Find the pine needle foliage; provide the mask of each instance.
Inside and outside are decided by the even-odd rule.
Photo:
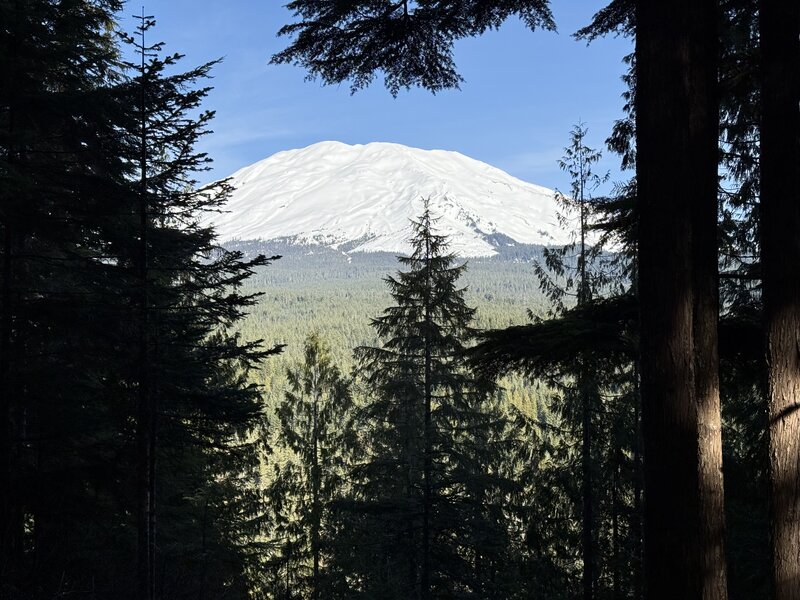
[[[569,195],[557,190],[554,196],[559,207],[558,222],[562,229],[569,232],[571,239],[568,244],[558,247],[546,247],[543,251],[544,264],[536,262],[534,269],[542,291],[551,302],[553,315],[561,314],[572,303],[582,304],[590,300],[615,280],[609,270],[610,257],[605,253],[600,239],[591,239],[591,228],[597,220],[595,192],[609,179],[609,174],[600,175],[594,172],[592,167],[601,159],[602,153],[587,146],[584,142],[589,129],[581,121],[570,130],[570,144],[564,148],[564,154],[558,162],[560,168],[570,177],[571,187]]]
[[[310,77],[320,77],[325,84],[350,83],[352,93],[366,87],[374,81],[377,72],[383,72],[385,86],[395,97],[402,88],[422,87],[434,93],[459,86],[462,80],[456,69],[452,53],[455,41],[496,29],[511,16],[518,16],[531,29],[555,30],[555,25],[547,0],[507,0],[488,2],[480,0],[459,1],[423,0],[362,0],[343,2],[339,0],[294,0],[286,5],[298,18],[297,22],[282,27],[278,34],[294,38],[289,46],[273,56],[272,62],[294,64],[307,69]]]

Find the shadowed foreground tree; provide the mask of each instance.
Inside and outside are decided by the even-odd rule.
[[[717,40],[718,3],[714,0],[682,0],[668,4],[639,0],[636,15],[636,130],[639,225],[639,295],[641,311],[641,368],[645,473],[645,567],[648,598],[725,599],[726,595],[721,429],[717,339],[718,303],[717,280],[717,180],[718,153]]]
[[[101,518],[90,522],[86,517],[101,511],[111,495],[108,445],[117,433],[108,424],[121,425],[104,389],[93,379],[98,371],[109,372],[103,336],[107,335],[108,302],[114,297],[103,247],[95,242],[108,223],[108,199],[118,187],[111,181],[127,173],[114,136],[116,109],[108,84],[118,75],[116,46],[107,26],[121,2],[100,0],[59,3],[43,0],[0,2],[0,239],[0,596],[7,598],[31,597],[40,590],[80,589],[91,585],[91,575],[80,565],[98,553]]]
[[[0,448],[3,461],[0,596],[13,599],[167,597],[172,598],[247,597],[246,567],[262,504],[250,485],[257,456],[248,436],[261,422],[259,390],[247,382],[247,371],[267,353],[256,343],[242,343],[233,329],[255,296],[240,293],[239,286],[266,258],[245,259],[216,245],[213,230],[200,224],[206,211],[216,209],[229,191],[225,182],[198,189],[195,175],[208,167],[208,158],[193,147],[205,131],[212,114],[199,110],[208,90],[196,84],[208,74],[208,65],[186,73],[175,73],[176,56],[149,61],[141,71],[120,61],[119,39],[113,33],[116,2],[31,0],[0,3],[0,236],[3,240],[0,252],[0,386],[4,434]],[[156,405],[159,417],[155,448],[160,467],[153,480],[158,489],[158,544],[142,535],[143,572],[137,587],[137,525],[151,528],[152,504],[136,518],[145,485],[135,474],[152,468],[136,449],[138,406],[153,412]],[[138,343],[147,343],[147,382],[157,405],[139,402],[143,372]],[[146,145],[146,186],[138,169]],[[143,288],[147,290],[147,319],[142,312]]]
[[[764,309],[768,373],[770,506],[772,535],[773,591],[775,600],[800,600],[800,106],[800,3],[763,0],[759,4],[762,59],[761,186],[761,229]]]
[[[133,77],[121,85],[120,104],[130,108],[124,123],[129,135],[128,158],[138,169],[128,186],[134,201],[130,215],[120,215],[119,239],[114,240],[124,291],[131,297],[129,339],[138,350],[125,385],[136,399],[136,461],[137,567],[138,598],[151,600],[157,596],[175,598],[214,595],[226,586],[236,593],[245,593],[246,545],[255,538],[263,506],[248,482],[256,475],[258,442],[252,434],[261,423],[260,391],[248,381],[247,372],[261,359],[278,349],[264,350],[260,341],[242,342],[232,328],[258,296],[240,294],[237,288],[256,268],[269,262],[262,254],[245,261],[240,253],[227,251],[215,244],[214,230],[201,222],[207,212],[220,209],[231,190],[226,180],[199,187],[195,176],[209,167],[210,159],[194,147],[207,130],[214,113],[201,108],[210,88],[202,86],[215,62],[182,72],[178,68],[182,55],[163,53],[163,43],[147,43],[144,36],[156,25],[152,17],[142,17],[138,30],[140,41],[123,36],[139,55],[139,61],[124,66]],[[190,563],[183,545],[200,538],[200,550]],[[193,586],[180,582],[191,571]]]
[[[760,54],[758,48],[758,2],[751,0],[721,0],[721,13],[719,82],[720,114],[720,162],[723,175],[718,189],[720,210],[718,222],[721,316],[725,322],[751,323],[760,320],[761,291],[760,286],[759,198],[758,184],[760,101]],[[766,563],[768,557],[765,447],[766,403],[762,388],[763,364],[752,356],[753,336],[725,338],[720,334],[720,345],[727,344],[728,352],[721,374],[724,379],[722,403],[724,435],[725,497],[729,591],[734,598],[762,597],[767,582]],[[611,33],[633,34],[635,27],[635,1],[616,0],[595,16],[594,23],[579,33],[588,39]],[[626,106],[627,117],[616,124],[608,146],[622,156],[623,167],[635,166],[635,106],[629,102]],[[635,97],[636,77],[626,78],[630,90],[624,95],[628,101]],[[634,203],[632,216],[638,221],[638,208]]]

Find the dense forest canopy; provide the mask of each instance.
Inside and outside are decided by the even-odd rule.
[[[467,261],[452,254],[428,202],[412,222],[411,254],[366,256],[255,241],[221,245],[207,219],[233,192],[228,180],[199,185],[212,159],[197,148],[215,116],[206,103],[215,62],[192,67],[160,41],[154,18],[143,11],[133,32],[120,30],[120,0],[0,0],[0,566],[0,599],[47,600],[54,598],[477,599],[800,599],[800,12],[800,3],[777,0],[614,0],[574,35],[590,43],[605,34],[632,37],[620,116],[606,142],[628,178],[601,196],[600,149],[588,147],[584,122],[567,132],[561,166],[572,188],[555,196],[567,245],[513,248],[515,255]],[[277,32],[287,45],[270,60],[299,67],[326,84],[347,84],[354,93],[381,79],[392,96],[417,86],[435,93],[460,86],[454,44],[517,19],[533,31],[557,28],[548,1],[294,0],[286,4],[294,19]]]

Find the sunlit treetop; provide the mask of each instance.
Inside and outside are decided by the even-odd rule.
[[[448,88],[458,88],[462,81],[453,58],[453,45],[456,40],[481,34],[491,29],[497,29],[508,17],[517,16],[531,29],[556,30],[548,0],[392,0],[293,0],[286,7],[293,12],[297,21],[280,29],[279,35],[291,37],[293,41],[287,48],[273,56],[272,62],[293,64],[307,69],[309,78],[319,77],[325,84],[350,83],[351,93],[366,87],[382,72],[386,88],[396,97],[401,88],[422,87],[434,93]]]

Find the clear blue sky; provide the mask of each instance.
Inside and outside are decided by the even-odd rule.
[[[580,118],[590,126],[589,145],[601,149],[612,125],[622,114],[622,57],[631,51],[631,42],[621,38],[602,39],[588,45],[571,37],[606,2],[595,0],[553,0],[553,8],[560,32],[531,32],[516,21],[509,21],[498,31],[457,43],[455,58],[465,81],[461,89],[433,95],[420,89],[402,93],[395,99],[376,81],[372,88],[351,95],[347,86],[323,86],[317,81],[306,81],[302,68],[268,65],[270,56],[289,42],[275,36],[278,29],[293,18],[281,0],[147,0],[145,10],[159,21],[152,37],[166,42],[167,51],[184,53],[186,67],[223,56],[224,62],[216,68],[207,107],[217,111],[213,134],[201,145],[215,159],[215,170],[206,179],[219,178],[281,150],[300,148],[325,139],[357,144],[383,140],[417,147],[455,150],[501,168],[522,179],[550,187],[568,190],[568,180],[556,165],[572,125]],[[120,22],[130,28],[134,24],[129,15],[140,12],[142,4],[129,2]],[[618,160],[606,152],[601,170],[610,169],[615,179]]]

